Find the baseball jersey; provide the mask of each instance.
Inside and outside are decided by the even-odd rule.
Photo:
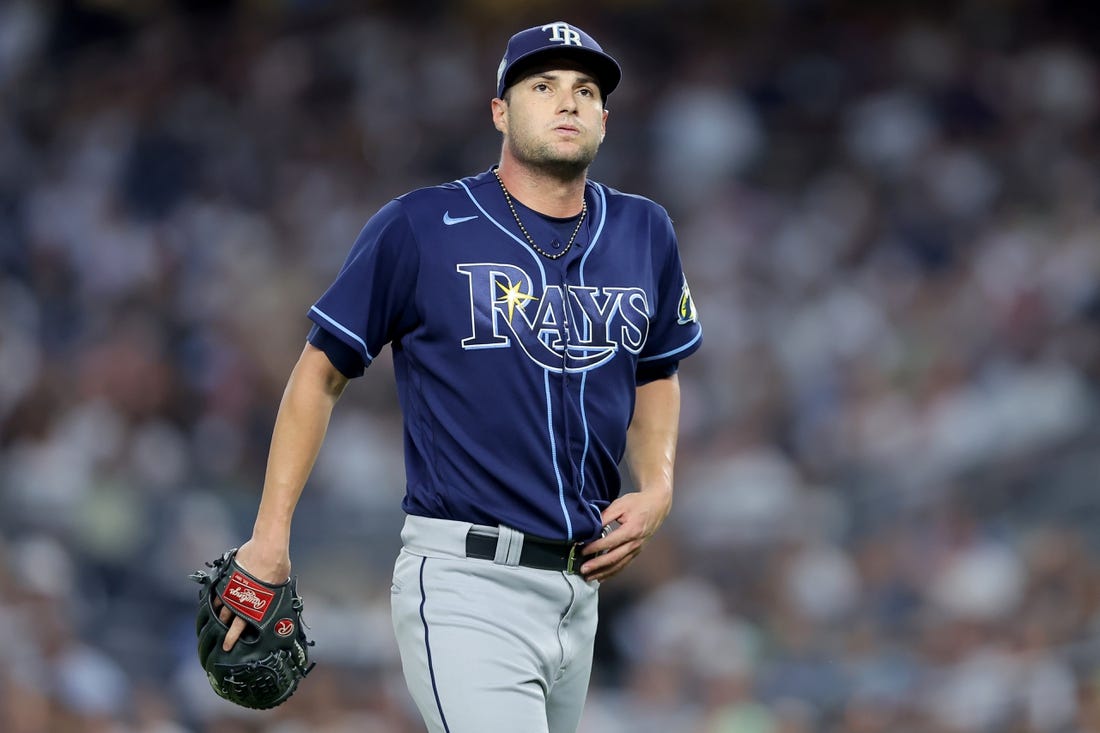
[[[585,541],[600,536],[602,511],[621,492],[619,466],[640,380],[674,373],[678,362],[700,347],[701,329],[682,268],[673,227],[665,210],[653,202],[588,180],[585,191],[587,213],[573,244],[559,260],[540,255],[526,241],[491,170],[450,183],[413,191],[388,202],[363,228],[335,280],[308,312],[316,333],[339,343],[366,366],[390,343],[404,428],[406,491],[402,506],[409,514],[495,526],[501,524],[550,540]],[[552,241],[565,250],[556,224],[515,203],[529,233],[548,252]]]

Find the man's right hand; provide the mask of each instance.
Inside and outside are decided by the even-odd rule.
[[[276,585],[281,584],[289,579],[291,567],[288,549],[271,550],[250,539],[239,548],[236,555],[236,562],[244,569],[260,580]],[[232,612],[230,608],[221,603],[220,599],[215,594],[213,603],[221,621],[230,626],[222,646],[225,651],[230,651],[247,626],[244,620]]]

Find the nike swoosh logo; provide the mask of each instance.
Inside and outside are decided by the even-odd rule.
[[[449,226],[469,221],[479,217],[476,215],[461,217],[451,217],[448,210],[443,214],[443,223]]]

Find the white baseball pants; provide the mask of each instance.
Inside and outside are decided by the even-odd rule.
[[[466,535],[475,524],[408,516],[402,531],[403,548],[396,561],[391,592],[392,617],[407,685],[430,733],[576,733],[590,678],[594,637],[597,624],[598,582],[590,582],[575,574],[510,565],[519,554],[514,545],[523,536],[506,528],[475,527],[480,531],[505,533],[511,552],[498,552],[497,561],[466,558]]]

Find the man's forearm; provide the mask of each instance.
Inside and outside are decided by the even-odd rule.
[[[601,513],[604,524],[619,527],[602,538],[587,544],[583,554],[587,557],[580,570],[587,579],[603,581],[615,575],[628,565],[662,524],[671,510],[674,467],[679,419],[680,396],[678,378],[674,375],[638,387],[634,414],[627,436],[625,463],[636,491],[620,495]]]
[[[271,441],[262,497],[253,532],[254,539],[266,545],[284,547],[288,545],[292,515],[322,445],[334,406],[347,383],[347,379],[334,369],[323,352],[307,344],[290,377],[280,403]]]
[[[627,436],[626,465],[636,489],[642,492],[654,491],[671,493],[679,424],[680,392],[678,377],[674,376],[657,380],[637,388],[635,412]]]
[[[241,567],[261,581],[274,584],[284,583],[289,577],[291,568],[289,549],[291,520],[297,503],[323,442],[333,408],[348,381],[330,362],[324,352],[307,344],[293,370],[280,403],[271,441],[263,491],[252,537],[238,548],[235,560]],[[247,626],[244,619],[219,600],[216,605],[221,622],[230,626],[222,643],[222,649],[229,652]]]

